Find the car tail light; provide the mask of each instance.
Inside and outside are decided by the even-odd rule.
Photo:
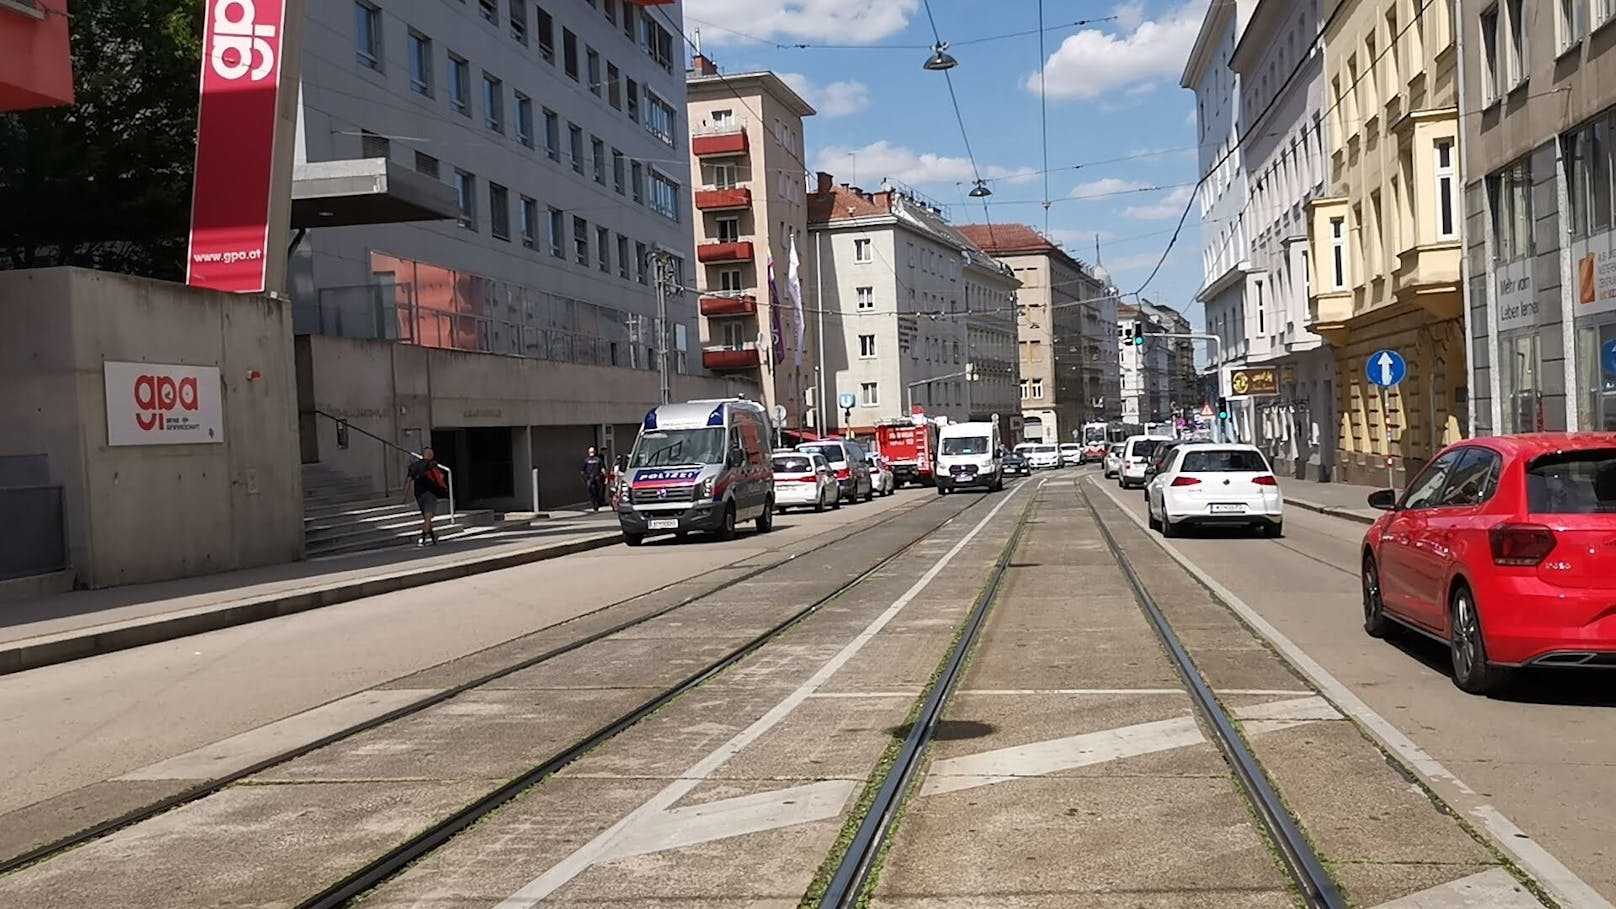
[[[1252,482],[1257,485],[1264,486],[1278,486],[1278,481],[1273,475],[1261,475],[1254,478]]]
[[[1532,567],[1540,564],[1555,547],[1557,540],[1552,530],[1545,526],[1534,524],[1503,524],[1491,528],[1489,535],[1494,563],[1501,566]]]
[[[852,476],[850,467],[836,470],[836,475],[839,480],[848,480]]]
[[[1186,476],[1180,476],[1175,478],[1171,485],[1174,487],[1182,487],[1186,486],[1199,485],[1202,481],[1197,478]]]
[[[810,474],[798,477],[796,482],[809,483],[814,483],[818,481],[818,476]]]

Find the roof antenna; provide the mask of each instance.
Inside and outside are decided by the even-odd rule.
[[[699,27],[694,30],[694,51],[697,56],[702,56],[701,41],[701,33]]]

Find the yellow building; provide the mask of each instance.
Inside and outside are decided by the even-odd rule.
[[[1403,0],[1388,3],[1330,0],[1323,3],[1325,68],[1324,102],[1330,173],[1328,194],[1310,205],[1310,328],[1335,348],[1338,431],[1337,478],[1345,482],[1384,484],[1389,456],[1400,485],[1442,446],[1459,438],[1464,422],[1467,373],[1460,272],[1463,223],[1461,159],[1458,146],[1457,59],[1450,4]],[[1398,351],[1408,363],[1407,377],[1387,395],[1387,407],[1365,372],[1370,356],[1383,348]]]

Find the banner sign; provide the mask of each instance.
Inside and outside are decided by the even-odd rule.
[[[1571,243],[1571,258],[1575,268],[1576,306],[1576,318],[1616,311],[1616,232],[1607,231]]]
[[[108,446],[222,443],[222,394],[219,368],[109,361],[104,363]]]
[[[206,0],[191,223],[188,248],[186,284],[228,292],[253,293],[265,290],[268,236],[285,0]]]
[[[1270,367],[1236,369],[1231,372],[1231,388],[1233,396],[1270,395],[1278,395],[1278,379],[1276,369]]]
[[[1496,298],[1498,327],[1500,331],[1537,325],[1539,307],[1531,277],[1533,258],[1526,259],[1495,268]]]

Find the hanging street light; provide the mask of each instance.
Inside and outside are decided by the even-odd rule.
[[[948,47],[947,42],[940,42],[934,45],[934,51],[932,55],[924,64],[924,69],[932,71],[945,71],[958,66],[957,60],[946,52]]]
[[[992,195],[992,190],[987,187],[984,180],[976,179],[974,188],[969,191],[968,196],[972,198],[984,198]]]

